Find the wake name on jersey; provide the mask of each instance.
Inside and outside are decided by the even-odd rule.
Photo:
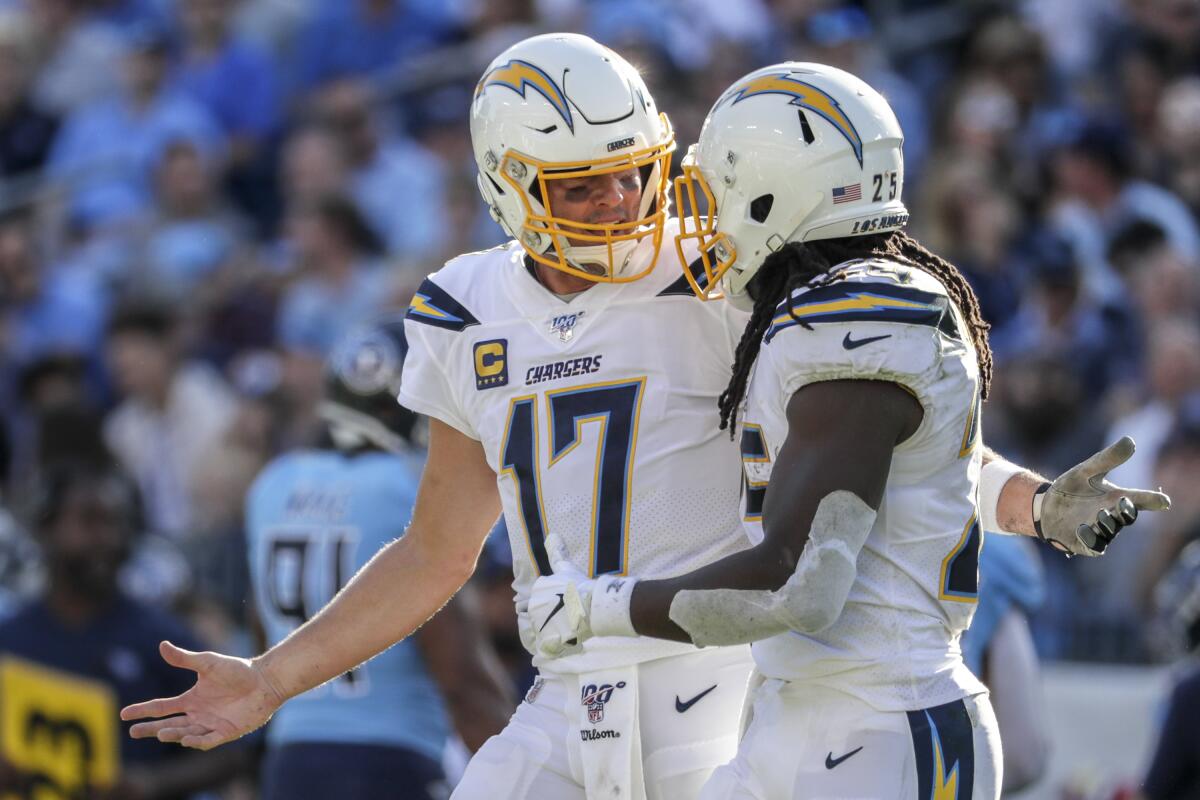
[[[514,555],[515,588],[519,610],[535,578],[552,570],[546,540],[551,533],[563,542],[569,562],[586,574],[631,574],[648,578],[679,575],[747,546],[738,515],[740,464],[737,448],[718,427],[717,398],[726,385],[734,349],[746,318],[726,303],[701,303],[692,293],[672,254],[664,252],[650,276],[627,284],[598,284],[566,301],[548,291],[529,271],[522,247],[511,245],[454,259],[422,284],[407,315],[406,332],[410,345],[401,388],[401,402],[480,441],[497,478]],[[691,646],[650,640],[600,639],[588,642],[583,652],[544,665],[558,671],[598,668],[690,651]]]
[[[775,458],[788,433],[787,404],[802,386],[827,380],[883,380],[897,383],[916,396],[925,412],[918,430],[894,450],[887,484],[873,529],[857,560],[857,575],[840,618],[829,628],[813,636],[792,632],[756,643],[753,649],[758,668],[766,676],[824,684],[854,695],[881,711],[923,709],[985,690],[963,664],[959,638],[970,622],[978,594],[978,561],[983,539],[976,513],[978,480],[981,466],[979,380],[976,350],[944,287],[931,275],[903,264],[872,260],[849,262],[831,271],[837,278],[798,289],[780,307],[764,339],[751,382],[741,439],[745,478],[742,513],[752,539],[761,541],[763,504]]]

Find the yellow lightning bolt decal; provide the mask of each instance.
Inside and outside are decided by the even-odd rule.
[[[849,298],[799,305],[793,308],[793,316],[801,318],[811,316],[859,311],[880,310],[890,308],[912,310],[937,310],[937,306],[887,296],[864,293],[852,293]],[[784,313],[772,320],[772,325],[782,324],[792,320],[792,315]]]
[[[424,295],[415,294],[410,304],[410,310],[418,314],[444,320],[457,320],[457,318],[441,310],[430,304],[429,298]]]
[[[834,98],[817,87],[794,78],[788,73],[775,73],[754,78],[730,90],[725,96],[724,100],[731,100],[731,105],[754,96],[769,94],[780,94],[791,97],[790,104],[813,111],[832,124],[850,144],[860,165],[863,161],[863,142],[854,125]]]
[[[957,800],[958,790],[959,765],[956,761],[948,776],[946,773],[943,753],[936,727],[930,718],[934,753],[934,782],[932,800]]]
[[[558,111],[573,133],[573,121],[570,109],[564,94],[550,76],[529,62],[514,59],[486,74],[477,85],[475,93],[476,98],[488,87],[496,85],[506,87],[525,97],[527,87],[531,87],[543,96]]]

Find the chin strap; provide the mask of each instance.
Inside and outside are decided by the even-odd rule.
[[[605,245],[588,245],[586,246],[567,246],[563,251],[568,263],[580,270],[598,275],[608,275],[609,246]],[[640,242],[635,240],[624,240],[612,243],[612,257],[613,267],[611,277],[616,277],[624,273],[631,262]]]

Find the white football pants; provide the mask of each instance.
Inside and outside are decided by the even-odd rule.
[[[590,797],[626,797],[635,800],[693,800],[716,767],[729,761],[736,753],[740,714],[753,664],[748,646],[717,648],[584,675],[546,673],[540,677],[501,733],[489,739],[472,758],[451,800],[584,800]]]
[[[751,683],[747,727],[733,761],[717,770],[700,795],[701,800],[805,800],[863,798],[873,800],[946,798],[956,800],[996,800],[1000,795],[1002,764],[998,726],[986,693],[919,711],[880,712],[852,696],[833,690],[775,679],[765,679],[756,674]]]

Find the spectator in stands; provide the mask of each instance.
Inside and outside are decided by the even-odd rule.
[[[35,238],[33,214],[23,210],[0,217],[0,352],[0,362],[9,367],[21,365],[42,354],[62,351],[95,354],[107,313],[106,298],[94,285],[48,269]]]
[[[323,362],[334,342],[359,323],[386,310],[401,306],[408,298],[400,297],[395,281],[397,276],[380,261],[381,244],[352,201],[341,195],[327,195],[310,202],[295,205],[286,222],[288,248],[293,252],[300,275],[281,296],[276,323],[276,340],[283,353],[282,391],[292,412],[285,439],[294,443],[309,439],[320,394]]]
[[[1161,228],[1149,222],[1139,221],[1116,233],[1109,251],[1109,259],[1131,291],[1140,322],[1145,325],[1153,321],[1192,316],[1200,306],[1200,265],[1185,260],[1167,239]]]
[[[328,81],[348,77],[377,77],[413,58],[457,37],[458,22],[454,17],[454,5],[417,2],[410,0],[321,0],[297,47],[297,73],[301,90],[310,91]]]
[[[926,226],[921,240],[931,242],[930,247],[958,266],[970,282],[978,297],[983,316],[992,326],[992,336],[1002,331],[1020,310],[1021,298],[1029,280],[1027,267],[1016,258],[1015,247],[1021,224],[1019,209],[1014,198],[997,185],[987,171],[987,165],[974,158],[959,156],[939,159],[925,183],[922,199],[927,212],[922,215]]]
[[[448,166],[432,152],[408,138],[388,132],[381,110],[372,106],[372,98],[366,82],[344,79],[329,84],[320,91],[316,100],[317,115],[341,146],[349,171],[348,191],[377,235],[386,245],[389,252],[405,260],[419,261],[440,252],[443,233],[440,221],[445,204],[444,185]]]
[[[194,475],[197,463],[228,432],[238,406],[235,396],[215,369],[187,359],[178,321],[159,304],[130,304],[115,313],[107,330],[107,355],[114,382],[122,400],[103,424],[106,443],[124,468],[134,477],[145,500],[147,529],[173,537],[184,537],[192,531],[194,508]]]
[[[225,141],[219,127],[203,106],[168,86],[168,33],[151,25],[139,25],[128,33],[130,52],[124,62],[124,90],[114,97],[94,100],[69,116],[56,140],[49,165],[50,175],[68,189],[68,215],[99,225],[127,222],[147,212],[151,202],[150,171],[160,152],[172,142],[189,141],[210,163],[222,163]]]
[[[231,29],[232,0],[181,0],[179,10],[183,33],[181,59],[175,78],[180,88],[203,104],[220,124],[229,140],[231,162],[239,165],[254,159],[265,142],[276,132],[281,120],[281,99],[274,67],[267,56],[250,43],[237,38]]]
[[[177,5],[183,32],[181,60],[174,78],[180,89],[204,105],[221,126],[229,142],[229,189],[233,197],[246,211],[264,223],[278,204],[271,192],[273,163],[268,148],[274,141],[282,124],[283,98],[276,63],[254,43],[243,38],[232,28],[236,3],[231,0],[184,0]]]
[[[40,107],[31,95],[31,80],[35,76],[33,29],[26,15],[14,10],[0,10],[0,177],[9,177],[34,172],[40,169],[48,156],[51,143],[58,127],[58,117]]]
[[[1182,403],[1171,430],[1159,452],[1153,471],[1158,483],[1167,491],[1174,489],[1181,492],[1181,501],[1168,518],[1159,520],[1150,543],[1135,587],[1140,608],[1150,612],[1155,606],[1154,589],[1166,575],[1183,550],[1193,542],[1200,540],[1200,493],[1195,490],[1200,484],[1200,394],[1193,394]]]
[[[62,463],[107,464],[111,459],[100,433],[100,398],[87,361],[81,356],[66,351],[39,356],[21,370],[18,381],[18,407],[8,415],[14,438],[12,497],[29,497],[44,471]]]
[[[47,579],[44,591],[0,625],[0,666],[6,691],[0,702],[7,729],[25,731],[26,741],[0,744],[0,791],[39,795],[47,790],[62,796],[180,800],[194,791],[219,785],[245,765],[249,751],[234,747],[227,752],[187,753],[156,742],[137,742],[122,734],[115,713],[122,703],[150,692],[178,693],[189,687],[191,677],[165,665],[157,655],[160,640],[177,638],[200,647],[192,633],[159,609],[138,604],[122,591],[118,579],[139,529],[136,493],[128,480],[108,469],[63,467],[46,476],[32,508],[32,524],[42,551]]]
[[[1121,303],[1101,301],[1086,297],[1083,290],[1083,271],[1072,246],[1055,235],[1043,235],[1032,240],[1029,248],[1032,260],[1029,266],[1032,279],[1010,324],[992,334],[992,347],[999,363],[1022,354],[1045,354],[1057,358],[1075,370],[1081,387],[1090,402],[1101,396],[1115,380],[1136,373],[1136,329],[1131,310]]]
[[[1200,215],[1200,76],[1189,75],[1178,79],[1164,89],[1159,108],[1159,150],[1165,158],[1160,174],[1165,183],[1188,205],[1194,215]]]
[[[1150,320],[1147,337],[1144,394],[1138,407],[1116,420],[1111,427],[1112,432],[1119,430],[1135,438],[1139,448],[1130,460],[1113,471],[1112,480],[1119,482],[1142,478],[1153,483],[1155,463],[1160,449],[1169,439],[1170,431],[1184,401],[1200,388],[1200,327],[1194,315],[1189,316]]]
[[[295,129],[288,138],[283,148],[281,177],[283,185],[283,193],[290,203],[303,204],[315,202],[323,196],[343,193],[347,185],[348,166],[340,142],[326,126],[309,125]]]
[[[335,341],[349,331],[351,327],[399,302],[392,294],[392,276],[379,260],[382,250],[380,243],[354,204],[343,196],[331,195],[295,208],[288,217],[287,229],[301,272],[299,279],[287,289],[282,299],[278,323],[278,340],[285,350],[307,352],[324,359]]]
[[[28,5],[35,30],[34,41],[39,58],[37,76],[34,82],[34,96],[38,105],[57,115],[67,115],[87,104],[115,93],[119,86],[119,64],[127,47],[116,29],[87,17],[87,3],[82,0],[29,0]]]
[[[1083,284],[1089,298],[1104,300],[1119,297],[1121,286],[1106,258],[1111,235],[1136,219],[1150,220],[1163,229],[1172,245],[1185,259],[1200,264],[1200,229],[1185,204],[1175,195],[1138,177],[1133,170],[1132,154],[1126,132],[1109,121],[1088,121],[1082,125],[1054,155],[1051,163],[1057,200],[1050,217],[1054,227],[1072,243],[1084,269]]]
[[[1116,420],[1109,430],[1131,435],[1139,446],[1131,459],[1109,474],[1114,482],[1143,478],[1157,486],[1155,468],[1165,450],[1172,444],[1172,434],[1189,397],[1200,391],[1200,326],[1194,316],[1151,321],[1147,337],[1145,394],[1140,406]],[[1137,589],[1139,577],[1151,570],[1160,526],[1166,525],[1165,515],[1154,515],[1145,521],[1144,535],[1115,543],[1114,558],[1073,564],[1084,583],[1086,594],[1111,622],[1123,621],[1130,631],[1141,631],[1143,606]],[[1128,587],[1122,591],[1113,591],[1111,587]]]
[[[176,302],[188,297],[193,304],[209,305],[213,299],[208,297],[222,285],[215,274],[221,268],[230,266],[248,231],[245,223],[223,203],[214,169],[190,141],[178,140],[168,145],[162,152],[154,170],[155,199],[153,219],[147,232],[142,259],[138,266],[146,271],[138,279],[139,290],[162,295]]]

